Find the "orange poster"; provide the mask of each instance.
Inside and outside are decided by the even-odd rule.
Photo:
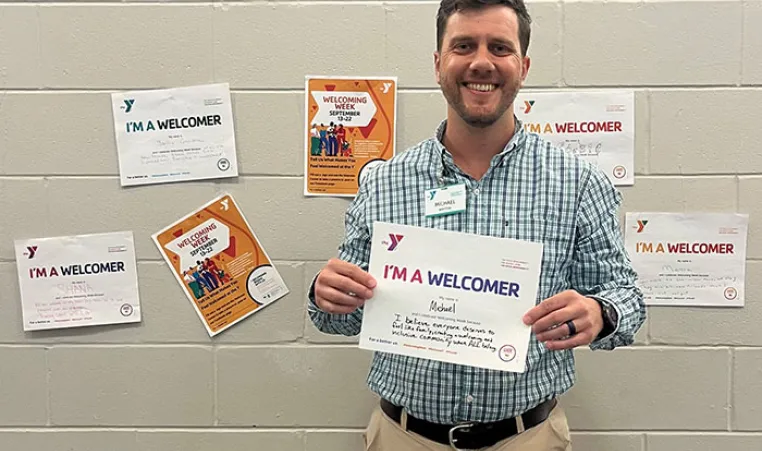
[[[353,197],[357,192],[360,184],[369,170],[375,165],[393,157],[395,153],[397,90],[397,77],[378,78],[306,77],[305,193],[314,196],[324,195]]]
[[[154,235],[153,239],[184,291],[196,310],[210,336],[214,336],[284,296],[289,292],[279,273],[260,244],[232,197],[228,194],[224,194]]]

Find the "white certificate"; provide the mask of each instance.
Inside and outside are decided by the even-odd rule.
[[[416,227],[376,222],[373,231],[369,272],[377,281],[373,298],[366,301],[359,344],[361,348],[503,371],[524,372],[531,329],[522,322],[522,316],[536,304],[542,253],[542,244]]]
[[[739,307],[744,305],[745,268],[748,215],[736,214],[695,213],[691,214],[673,213],[627,213],[625,239],[628,253],[638,274],[638,286],[642,289],[646,305],[700,306]]]
[[[595,91],[523,92],[519,93],[514,104],[516,116],[521,120],[526,131],[538,134],[555,145],[595,164],[606,173],[614,185],[634,185],[634,92],[629,90],[618,91]]]
[[[132,231],[100,234],[20,240],[15,240],[15,247],[22,306],[23,328],[27,331],[137,322],[141,321],[134,243]]]
[[[112,93],[112,106],[122,186],[140,185],[238,176],[233,120],[229,87],[227,83],[169,89]]]

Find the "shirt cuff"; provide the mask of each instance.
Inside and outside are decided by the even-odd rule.
[[[315,286],[316,280],[320,272],[318,272],[313,279],[310,285],[308,292],[308,298],[307,309],[309,313],[315,313],[317,312],[326,313],[320,309],[317,305],[315,301]]]
[[[605,336],[598,335],[590,345],[591,349],[598,349],[607,348],[608,341],[611,341],[620,327],[622,319],[622,313],[618,305],[605,298],[594,295],[589,295],[588,297],[597,301],[603,305],[613,307],[617,314],[617,321],[615,327]],[[602,314],[603,316],[603,309]]]

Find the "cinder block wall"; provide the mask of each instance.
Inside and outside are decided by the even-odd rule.
[[[324,261],[333,256],[341,235],[345,199],[303,198],[303,78],[304,74],[397,75],[400,83],[398,145],[401,150],[430,135],[444,113],[444,103],[433,80],[432,58],[437,2],[320,1],[219,3],[161,2],[33,2],[0,0],[0,451],[146,451],[269,450],[290,451],[357,450],[374,400],[363,386],[370,355],[354,347],[356,341],[323,336],[305,319],[304,300],[309,281]],[[758,197],[762,189],[762,2],[756,0],[596,2],[530,1],[534,21],[530,89],[628,87],[637,89],[636,186],[623,189],[625,210],[744,212],[751,215],[747,273],[748,300],[745,309],[652,308],[636,346],[611,353],[578,351],[579,383],[564,400],[578,451],[745,451],[762,448],[762,208]],[[228,81],[232,88],[241,176],[233,180],[120,189],[108,93],[118,90],[180,86]],[[234,194],[291,289],[292,294],[211,341],[150,240],[153,233],[224,190]],[[137,325],[23,333],[12,243],[17,238],[115,231],[135,231],[144,322]]]

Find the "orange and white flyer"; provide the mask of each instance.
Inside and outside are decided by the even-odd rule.
[[[390,159],[395,155],[396,131],[397,77],[380,78],[318,77],[306,76],[305,101],[306,112],[305,153],[305,180],[304,195],[309,196],[330,196],[353,197],[367,174],[374,166]]]
[[[153,235],[153,239],[173,273],[196,310],[211,337],[216,335],[286,295],[289,291],[282,278],[256,237],[231,195],[223,194],[168,227]]]

